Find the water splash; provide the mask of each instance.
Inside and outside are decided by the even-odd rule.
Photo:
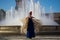
[[[29,15],[29,11],[32,11],[33,13],[33,15],[34,17],[42,22],[42,25],[58,25],[51,16],[53,16],[51,15],[53,14],[49,15],[49,19],[47,16],[46,18],[45,11],[45,7],[42,8],[39,2],[40,1],[35,2],[32,0],[24,0],[26,1],[22,0],[21,4],[19,6],[18,10],[16,11],[12,6],[11,9],[6,12],[6,19],[5,20],[0,22],[0,25],[23,25],[20,20],[21,19]],[[51,12],[52,14],[52,7],[50,7]],[[20,8],[20,6],[21,6],[21,7]],[[53,20],[52,21],[52,19],[53,19]]]

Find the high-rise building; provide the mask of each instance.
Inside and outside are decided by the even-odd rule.
[[[16,5],[15,9],[17,10],[19,10],[17,9],[22,7],[22,0],[14,0],[16,1]]]

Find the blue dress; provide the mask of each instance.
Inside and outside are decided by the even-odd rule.
[[[34,26],[32,19],[33,18],[29,18],[28,21],[27,33],[27,37],[30,38],[35,37]]]

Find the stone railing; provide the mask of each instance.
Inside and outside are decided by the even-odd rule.
[[[19,33],[20,35],[20,26],[0,26],[0,34],[3,33]]]
[[[21,34],[21,29],[20,31],[21,26],[0,26],[0,34],[3,33],[13,33],[16,34],[14,33]],[[42,33],[47,32],[45,33],[50,32],[60,32],[60,26],[55,26],[51,25],[53,26],[49,25],[51,26],[47,25],[42,25],[40,29],[40,33],[38,33],[39,35],[42,31]]]

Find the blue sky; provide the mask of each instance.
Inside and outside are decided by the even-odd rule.
[[[60,12],[60,0],[39,0],[40,3],[42,7],[45,7],[45,10],[47,14],[49,11],[50,6],[52,6],[53,10],[53,12]],[[15,6],[15,0],[0,0],[0,9],[4,9],[5,11],[10,9],[12,5],[14,8]],[[34,1],[37,2],[37,0]]]
[[[15,0],[0,0],[0,9],[8,10],[12,7],[11,6],[15,7]]]
[[[40,0],[40,4],[44,7],[45,7],[46,12],[49,12],[50,6],[52,6],[53,12],[60,12],[60,0]]]

